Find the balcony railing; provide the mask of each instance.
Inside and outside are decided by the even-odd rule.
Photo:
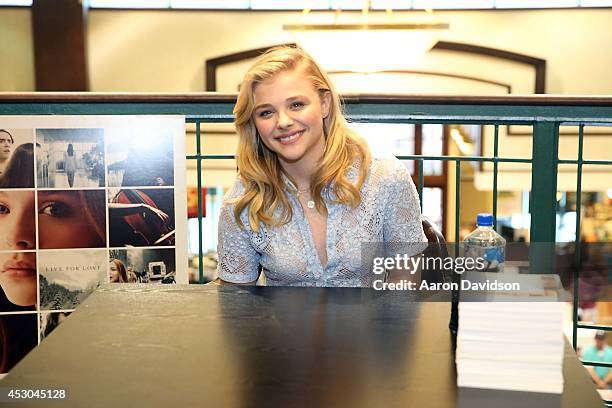
[[[585,126],[612,126],[612,97],[516,96],[479,97],[473,96],[345,95],[346,115],[354,122],[429,124],[471,124],[490,125],[494,127],[492,154],[479,156],[439,156],[399,155],[400,159],[415,160],[418,168],[418,190],[421,197],[423,189],[423,161],[434,160],[448,162],[456,168],[455,178],[456,192],[454,199],[455,219],[454,242],[459,242],[459,222],[461,210],[460,176],[462,162],[489,162],[493,166],[492,206],[495,219],[497,214],[499,163],[525,163],[531,165],[530,208],[531,218],[530,241],[555,243],[558,165],[570,164],[576,166],[576,188],[577,198],[582,194],[583,165],[612,165],[612,160],[587,160],[583,158]],[[225,154],[204,154],[202,124],[233,122],[232,110],[236,95],[210,93],[194,94],[166,94],[30,93],[0,94],[0,115],[141,115],[174,114],[185,115],[187,123],[195,124],[196,153],[185,158],[194,163],[197,170],[197,192],[202,189],[203,160],[219,160],[235,158],[232,151]],[[531,157],[506,157],[499,149],[500,126],[521,125],[532,128]],[[560,126],[574,126],[577,132],[578,148],[574,159],[559,159]],[[573,347],[577,348],[577,332],[578,328],[612,330],[612,327],[580,324],[578,320],[578,271],[573,275]],[[199,235],[199,278],[203,283],[202,218],[202,203],[198,202]],[[530,257],[530,268],[544,271],[551,267],[550,257],[532,255]],[[576,200],[576,231],[581,231],[581,199]],[[581,254],[580,233],[577,233],[575,257],[579,261]],[[609,364],[586,362],[591,365],[609,366]],[[608,152],[612,154],[612,141]]]

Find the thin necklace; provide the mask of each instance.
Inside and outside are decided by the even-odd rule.
[[[309,209],[311,209],[315,208],[315,202],[311,199],[312,200],[307,200],[307,202],[306,204]],[[305,189],[299,190],[298,188],[297,193],[298,198],[301,194],[308,192],[311,189],[307,188]]]

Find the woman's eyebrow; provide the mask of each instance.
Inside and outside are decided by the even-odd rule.
[[[298,99],[309,99],[304,95],[299,94],[299,95],[292,96],[286,99],[285,101],[287,102],[291,102]],[[260,104],[254,107],[253,111],[266,107],[272,107],[272,104],[268,103],[263,103],[265,104]]]
[[[304,95],[297,95],[286,99],[286,101],[290,102],[295,100],[298,99],[309,99]]]
[[[252,109],[255,111],[262,108],[267,107],[271,107],[272,105],[268,103],[264,103],[266,104],[261,104],[254,107],[256,108]]]
[[[304,95],[295,95],[285,99],[285,102],[292,102],[296,100],[297,99],[307,99],[309,98]],[[259,105],[258,105],[253,108],[253,111],[255,111],[262,108],[271,108],[272,104],[267,103],[263,103]]]
[[[38,197],[40,199],[49,200],[54,198],[59,194],[55,193],[39,192]]]
[[[73,199],[78,201],[79,199],[78,197],[72,194],[61,193],[51,192],[52,193],[45,192],[41,192],[38,196],[39,200],[51,201],[62,200],[73,200]]]

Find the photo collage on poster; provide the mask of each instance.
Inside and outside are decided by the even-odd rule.
[[[99,286],[109,282],[176,283],[176,244],[175,147],[176,133],[162,128],[155,132],[140,132],[135,128],[91,127],[76,128],[39,127],[31,128],[3,127],[0,122],[0,348],[8,352],[0,353],[0,378],[76,309],[81,302]]]

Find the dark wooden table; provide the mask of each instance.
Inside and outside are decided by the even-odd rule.
[[[564,363],[565,389],[562,396],[517,392],[457,389],[452,337],[448,331],[449,303],[409,303],[403,294],[362,289],[274,288],[270,287],[236,288],[194,285],[154,285],[124,284],[104,286],[92,295],[36,349],[20,362],[1,383],[0,387],[39,388],[55,387],[68,388],[69,399],[61,402],[38,401],[17,406],[108,407],[268,407],[272,406],[337,407],[546,407],[583,408],[604,406],[587,374],[570,348],[566,347]]]

